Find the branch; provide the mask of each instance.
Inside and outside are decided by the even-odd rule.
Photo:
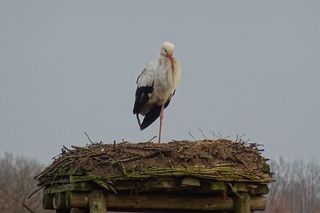
[[[90,138],[86,132],[84,132],[84,133],[91,144],[94,144],[92,140]]]

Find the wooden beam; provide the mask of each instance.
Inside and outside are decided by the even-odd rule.
[[[155,189],[173,189],[174,187],[174,183],[173,179],[163,179],[161,180],[156,184],[153,186]]]
[[[213,182],[211,183],[210,184],[210,190],[215,191],[226,191],[227,189],[227,187],[225,183],[223,182]]]
[[[53,208],[57,210],[64,209],[66,208],[66,198],[65,193],[55,193],[53,196]]]
[[[251,213],[250,198],[249,194],[245,192],[241,193],[238,193],[240,194],[234,196],[234,212],[237,213]]]
[[[244,183],[235,183],[233,186],[233,190],[235,190],[237,192],[248,192],[247,185]]]
[[[53,194],[48,194],[44,193],[43,195],[42,204],[43,209],[54,209],[53,204]]]
[[[201,210],[225,210],[223,209],[232,210],[233,208],[233,202],[232,198],[226,198],[218,196],[210,196],[182,194],[168,194],[162,193],[156,194],[154,193],[150,194],[136,195],[136,196],[128,194],[120,193],[117,194],[109,193],[106,196],[106,204],[110,210],[121,209],[162,209]],[[76,193],[72,192],[70,197],[70,201],[71,207],[83,208],[88,206],[88,202],[86,198],[88,195],[85,193]]]
[[[78,207],[87,207],[89,203],[89,199],[88,194],[89,193],[81,192],[76,193],[68,192],[66,194],[66,206],[67,208]]]
[[[198,195],[182,194],[157,194],[151,193],[153,194],[148,194],[133,196],[121,194],[116,194],[118,195],[111,194],[107,196],[107,202],[109,210],[123,210],[138,209],[142,210],[144,209],[153,210],[161,209],[172,210],[231,210],[233,206],[233,202],[232,198],[228,198],[209,196]]]
[[[116,194],[112,193],[108,193],[105,198],[106,206],[111,210],[126,210],[128,211],[165,209],[178,210],[197,210],[201,211],[224,210],[230,211],[234,209],[235,203],[241,203],[238,205],[243,205],[240,197],[235,194],[234,198],[228,197],[226,199],[222,196],[215,196],[211,194],[190,194],[186,193],[182,194],[177,194],[159,193],[158,194],[152,193],[133,195],[129,193],[120,193]],[[65,208],[69,209],[72,208],[89,208],[89,194],[86,192],[68,192],[65,197]],[[250,209],[253,210],[264,210],[266,206],[266,199],[262,196],[252,196],[249,201]],[[238,194],[243,197],[243,192]]]
[[[52,194],[60,192],[75,191],[90,191],[93,189],[91,185],[90,185],[86,182],[76,182],[78,183],[73,183],[55,184],[53,185],[44,189],[44,193],[47,194],[51,193]]]
[[[253,212],[253,210],[258,211],[264,211],[266,207],[266,198],[263,196],[251,196],[250,199],[250,207]]]
[[[197,178],[190,177],[186,177],[182,179],[181,186],[184,187],[200,187],[201,183],[200,185],[200,180]]]
[[[102,190],[95,190],[89,194],[89,205],[90,213],[107,213],[106,206],[106,199],[104,194]]]
[[[261,185],[259,185],[258,188],[257,187],[254,191],[255,194],[265,194],[269,193],[269,189],[267,185],[265,184]]]

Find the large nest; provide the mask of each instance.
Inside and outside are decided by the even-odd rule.
[[[267,160],[260,155],[260,150],[258,145],[254,143],[234,142],[223,139],[218,140],[186,141],[175,141],[159,144],[150,142],[138,143],[130,143],[126,142],[110,144],[95,143],[82,147],[72,146],[72,149],[63,148],[61,154],[56,158],[52,164],[36,177],[39,182],[39,186],[47,186],[56,182],[67,175],[76,174],[80,177],[110,181],[129,180],[141,180],[151,178],[172,177],[191,176],[218,181],[237,182],[268,183],[272,181]]]

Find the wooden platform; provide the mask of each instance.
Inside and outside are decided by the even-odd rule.
[[[149,186],[147,181],[119,181],[109,190],[94,183],[89,181],[74,182],[73,179],[79,179],[72,176],[63,179],[58,183],[44,189],[44,194],[43,205],[44,209],[54,209],[57,213],[66,212],[79,212],[104,213],[110,211],[144,212],[142,211],[173,212],[224,212],[247,213],[254,211],[264,210],[266,205],[266,201],[263,195],[269,192],[266,184],[236,183],[215,182],[209,180],[191,177],[171,178],[159,181],[157,184],[153,184]],[[141,186],[146,186],[142,191]]]
[[[118,211],[137,212],[145,211],[168,212],[225,212],[248,213],[257,210],[264,210],[266,205],[264,194],[268,193],[267,184],[272,181],[272,177],[267,160],[260,155],[261,150],[258,144],[239,141],[234,142],[223,139],[217,140],[187,141],[174,141],[158,144],[148,142],[136,143],[123,142],[110,144],[96,143],[81,147],[74,146],[70,149],[64,147],[61,154],[51,164],[35,177],[40,187],[44,188],[43,208],[48,209],[53,209],[60,213],[73,212],[105,213],[107,211]]]

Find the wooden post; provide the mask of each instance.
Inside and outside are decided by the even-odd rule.
[[[246,192],[241,192],[243,193],[238,193],[238,194],[234,196],[234,212],[237,213],[251,213],[250,200],[250,195]]]
[[[45,209],[54,209],[53,204],[53,194],[50,194],[44,193],[42,203],[42,207]]]
[[[66,209],[66,201],[65,197],[66,199],[65,193],[64,193],[58,192],[60,193],[55,193],[53,197],[53,205],[54,209],[59,210]]]
[[[107,213],[106,204],[106,199],[104,195],[103,191],[99,190],[95,190],[89,194],[89,203],[90,213]]]

